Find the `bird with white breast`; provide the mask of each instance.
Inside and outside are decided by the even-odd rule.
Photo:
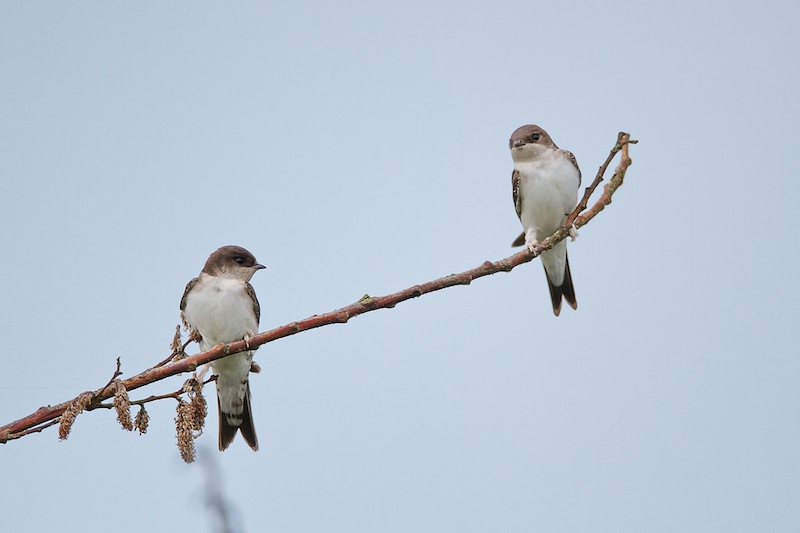
[[[257,334],[260,317],[260,306],[254,290],[249,282],[256,271],[264,268],[247,249],[237,246],[223,246],[210,255],[199,276],[188,283],[180,303],[181,315],[184,324],[199,337],[200,350],[206,351],[219,344],[226,344],[249,339]],[[217,377],[216,382],[219,418],[219,450],[226,450],[239,431],[254,452],[259,448],[252,417],[249,380],[252,365],[253,351],[247,350],[210,362],[212,370]]]
[[[544,129],[534,125],[525,125],[514,131],[509,141],[509,146],[514,164],[512,175],[512,191],[516,212],[523,226],[523,233],[513,242],[512,246],[524,245],[531,250],[563,225],[577,203],[577,196],[582,176],[573,153],[558,148]],[[578,309],[567,254],[567,243],[563,239],[551,249],[543,252],[540,257],[545,270],[554,314],[559,316],[563,299],[574,309]],[[573,239],[578,234],[570,227],[570,234]]]

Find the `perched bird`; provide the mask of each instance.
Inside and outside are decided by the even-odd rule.
[[[513,242],[512,246],[526,245],[531,250],[542,240],[551,235],[565,223],[567,217],[576,207],[578,190],[581,180],[581,174],[574,155],[568,151],[559,149],[543,129],[535,125],[524,125],[513,132],[509,141],[509,146],[514,163],[512,175],[513,198],[517,214],[524,229],[523,233]],[[541,260],[545,270],[554,314],[559,316],[563,298],[575,310],[577,305],[567,254],[566,241],[562,240],[551,249],[541,254]],[[578,234],[570,227],[570,234],[573,238]]]
[[[180,303],[181,318],[188,329],[198,337],[201,350],[205,351],[221,343],[225,344],[248,339],[257,334],[260,317],[260,306],[253,288],[249,282],[256,271],[264,268],[247,249],[237,246],[223,246],[210,255],[199,276],[188,283]],[[246,443],[255,451],[259,448],[252,416],[248,375],[251,370],[253,352],[248,350],[211,362],[211,368],[217,376],[216,384],[219,416],[219,450],[226,450],[240,430]]]

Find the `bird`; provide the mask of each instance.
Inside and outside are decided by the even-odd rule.
[[[525,125],[516,129],[510,137],[509,146],[514,164],[512,175],[513,200],[517,214],[523,227],[523,233],[513,242],[511,246],[525,246],[532,251],[544,239],[551,235],[564,224],[568,215],[575,209],[581,178],[581,173],[575,157],[571,152],[558,148],[546,131],[537,125]],[[567,253],[567,242],[562,240],[549,250],[542,252],[541,261],[545,269],[554,315],[559,316],[563,299],[574,309],[578,308]],[[573,228],[568,228],[573,239],[578,235]]]
[[[253,254],[241,246],[228,245],[218,249],[209,256],[200,274],[187,284],[180,303],[181,319],[189,331],[198,339],[201,351],[206,351],[219,344],[226,344],[243,340],[247,341],[257,334],[260,317],[260,306],[255,291],[249,282],[256,271],[266,268],[257,262]],[[253,362],[253,351],[247,350],[210,362],[212,370],[217,377],[216,386],[219,420],[219,448],[221,452],[230,446],[238,431],[253,451],[258,451],[258,442],[252,415],[249,376]]]

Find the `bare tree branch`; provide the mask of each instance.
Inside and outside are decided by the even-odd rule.
[[[404,301],[453,286],[470,284],[473,280],[499,272],[508,272],[519,265],[529,262],[568,236],[568,229],[573,223],[577,227],[584,226],[609,204],[615,191],[622,185],[626,171],[631,162],[628,152],[628,145],[637,143],[626,133],[620,132],[616,143],[573,213],[569,215],[565,225],[530,251],[526,249],[505,259],[496,262],[486,261],[478,267],[456,274],[452,274],[387,295],[373,297],[366,294],[356,302],[340,309],[287,324],[257,335],[249,339],[215,347],[205,352],[179,359],[188,343],[182,345],[173,339],[173,353],[166,359],[155,366],[120,383],[127,392],[181,373],[193,371],[202,365],[230,354],[256,348],[266,343],[305,331],[331,324],[344,323],[356,316],[379,309],[391,308]],[[4,443],[44,429],[54,424],[69,409],[71,423],[80,411],[111,407],[101,402],[113,397],[117,389],[116,378],[120,375],[118,360],[117,368],[111,380],[103,387],[94,391],[85,392],[73,399],[53,406],[42,407],[30,415],[0,427],[0,443]],[[599,199],[587,210],[589,198],[601,182],[608,166],[618,152],[622,153],[621,160]],[[182,390],[174,393],[129,402],[140,405],[160,398],[179,398]],[[92,400],[86,405],[88,394]]]
[[[564,225],[568,228],[574,223],[578,227],[583,226],[601,210],[607,205],[611,203],[611,197],[613,193],[622,183],[626,169],[631,163],[628,153],[628,145],[639,143],[635,140],[630,140],[630,135],[621,131],[618,135],[617,142],[610,152],[604,163],[600,166],[594,181],[585,189],[584,196],[570,215]],[[603,180],[607,168],[615,156],[621,150],[623,153],[621,162],[611,181],[614,185],[612,191],[607,196],[602,206],[590,217],[578,217],[579,214],[587,208],[589,199],[597,187]],[[614,184],[614,178],[619,180]]]

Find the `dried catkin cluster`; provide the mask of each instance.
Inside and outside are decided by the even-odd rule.
[[[116,381],[116,387],[113,402],[113,404],[117,414],[117,419],[124,430],[133,431],[133,424],[131,419],[130,406],[130,401],[125,387],[121,381]]]
[[[141,434],[146,434],[148,427],[150,418],[143,404],[142,406],[141,404],[140,409],[135,418],[134,423],[134,428]]]
[[[171,342],[170,347],[173,353],[177,353],[180,349],[182,345],[181,330],[181,326],[176,324],[175,333]]]
[[[93,398],[93,393],[89,392],[84,392],[70,402],[63,414],[61,416],[59,431],[59,440],[66,440],[68,437],[72,426],[77,416],[82,412],[90,405]]]
[[[184,384],[183,389],[187,394],[190,401],[189,405],[190,409],[190,421],[192,429],[198,433],[195,438],[199,437],[202,432],[207,414],[207,403],[202,393],[203,384],[194,377],[187,380]]]
[[[183,389],[187,396],[189,401],[178,398],[178,402],[176,420],[177,442],[181,455],[185,462],[193,462],[195,458],[194,440],[201,435],[207,413],[207,403],[202,393],[203,384],[193,376],[184,383]]]
[[[178,397],[177,413],[175,419],[177,435],[177,444],[182,458],[187,464],[195,461],[195,450],[193,433],[190,421],[191,415],[191,408],[189,403]]]

